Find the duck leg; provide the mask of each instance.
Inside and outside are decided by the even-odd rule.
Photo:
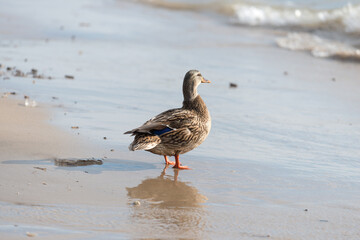
[[[175,158],[176,162],[173,168],[182,169],[190,169],[190,168],[186,166],[182,166],[180,163],[179,159],[179,155],[175,155]]]
[[[167,156],[165,155],[164,154],[165,164],[168,165],[175,165],[175,162],[169,161]]]

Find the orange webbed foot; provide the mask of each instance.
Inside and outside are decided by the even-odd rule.
[[[178,165],[180,166],[174,165],[173,168],[183,170],[188,170],[192,169],[187,166],[186,166]]]
[[[171,161],[169,161],[167,156],[164,156],[166,166],[167,165],[175,165],[175,162]]]
[[[173,168],[180,169],[184,169],[189,170],[190,168],[186,166],[183,166],[180,164],[179,155],[175,155],[176,164],[175,164]]]

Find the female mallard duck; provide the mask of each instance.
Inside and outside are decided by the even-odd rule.
[[[125,132],[125,134],[131,134],[135,136],[134,140],[129,147],[130,151],[141,150],[145,150],[160,155],[164,156],[166,164],[170,164],[179,169],[190,169],[186,166],[181,166],[179,159],[179,154],[183,154],[190,151],[200,145],[206,138],[210,132],[211,124],[211,118],[208,110],[203,100],[197,92],[197,88],[200,83],[210,83],[210,81],[204,79],[199,71],[195,70],[190,70],[185,75],[183,83],[183,93],[184,97],[183,106],[179,108],[168,110],[154,117],[146,122],[141,126],[130,131]],[[169,161],[167,156],[175,156],[176,163]]]

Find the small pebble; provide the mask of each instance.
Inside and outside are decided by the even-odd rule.
[[[79,129],[79,126],[71,126],[72,129]]]
[[[70,75],[65,75],[65,78],[70,79],[74,79],[74,76]]]
[[[36,169],[43,170],[41,171],[46,171],[47,169],[46,168],[38,167],[33,167]]]
[[[230,83],[229,86],[231,88],[237,88],[237,84],[233,83]]]
[[[17,69],[15,73],[15,76],[18,77],[24,77],[25,75],[23,72]]]
[[[28,96],[24,96],[25,100],[24,105],[27,107],[36,107],[37,105],[36,101],[34,100],[30,101],[29,97]]]
[[[140,201],[136,200],[138,201],[134,201],[133,204],[135,206],[140,206],[141,205]]]
[[[108,139],[106,138],[108,137],[103,137],[104,140]]]
[[[33,78],[43,79],[46,77],[43,75],[33,75]]]
[[[36,237],[37,235],[37,233],[27,232],[26,231],[26,235],[29,237]]]
[[[115,150],[113,149],[109,150],[112,152]]]

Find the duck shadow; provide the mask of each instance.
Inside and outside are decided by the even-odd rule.
[[[55,166],[55,169],[69,171],[82,171],[91,174],[99,174],[103,172],[110,171],[139,171],[153,169],[157,169],[156,165],[144,162],[138,161],[118,159],[103,159],[102,164],[98,164],[83,166],[60,166],[56,165],[55,159],[42,159],[40,160],[14,160],[2,161],[1,164],[15,164],[22,165],[20,164],[29,165],[33,165],[34,167],[38,167]]]

